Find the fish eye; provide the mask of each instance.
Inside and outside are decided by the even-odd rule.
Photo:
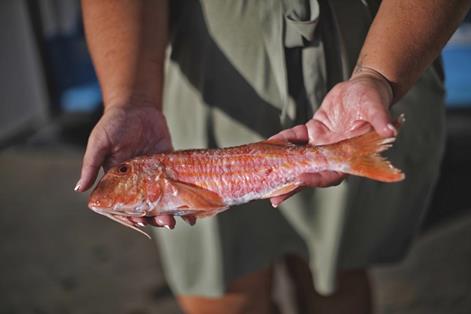
[[[128,166],[124,164],[122,165],[118,168],[118,172],[122,174],[123,174],[127,173],[128,169]]]

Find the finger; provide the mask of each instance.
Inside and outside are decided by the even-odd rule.
[[[373,130],[371,124],[366,121],[362,120],[358,120],[354,122],[351,128],[348,132],[349,135],[351,135],[351,137],[355,137],[366,133],[372,130]]]
[[[191,226],[192,226],[196,223],[196,219],[197,219],[195,216],[191,215],[183,215],[185,216],[181,216],[182,220],[189,224]]]
[[[145,217],[129,217],[128,219],[134,224],[139,226],[141,227],[145,227],[143,226],[147,225],[147,222]]]
[[[334,143],[338,141],[344,138],[336,139],[341,136],[335,133],[330,131],[325,124],[320,121],[316,119],[311,119],[306,123],[306,127],[308,134],[309,144],[314,145],[324,145]]]
[[[278,207],[281,203],[295,194],[305,187],[325,187],[334,186],[338,185],[345,179],[346,175],[340,172],[332,171],[324,171],[317,173],[307,173],[300,176],[301,181],[303,182],[302,187],[298,188],[293,191],[286,194],[270,198],[270,202],[274,208]]]
[[[340,140],[343,140],[352,138],[357,137],[369,132],[370,131],[374,130],[371,124],[365,121],[361,120],[358,120],[354,122],[352,127],[347,131],[346,131],[344,135]]]
[[[324,187],[335,186],[341,183],[345,179],[346,175],[340,172],[334,171],[324,171],[316,173],[308,173],[301,175],[301,179],[303,183],[303,185],[311,187]]]
[[[95,140],[94,137],[91,137],[87,145],[86,151],[83,159],[80,178],[76,185],[74,190],[79,192],[83,192],[90,188],[93,184],[98,174],[99,170],[105,159],[107,152],[106,146]]]
[[[369,112],[369,115],[368,119],[370,123],[378,134],[383,137],[392,137],[397,135],[397,131],[391,122],[389,114],[386,110],[381,110],[377,109]]]
[[[176,224],[175,218],[171,215],[158,215],[160,216],[150,217],[146,217],[147,221],[148,224],[159,227],[164,227],[169,230],[174,229],[174,228]]]
[[[295,127],[281,131],[281,132],[269,138],[269,140],[285,140],[293,143],[306,144],[308,141],[308,134],[307,129],[305,125],[297,125]]]
[[[335,132],[329,129],[323,122],[318,120],[314,118],[307,122],[306,124],[309,135],[309,143],[312,145],[325,145],[335,143],[364,134],[373,129],[367,121],[357,120],[349,130],[343,130]]]

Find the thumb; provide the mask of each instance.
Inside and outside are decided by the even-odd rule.
[[[77,192],[83,192],[87,190],[92,186],[95,181],[98,174],[99,170],[103,163],[106,157],[108,150],[107,145],[101,141],[97,141],[93,135],[89,139],[87,146],[83,159],[80,178],[77,183],[74,189]]]
[[[373,127],[378,134],[383,137],[392,137],[397,136],[397,130],[391,122],[389,114],[386,110],[371,110],[368,118],[369,122]]]

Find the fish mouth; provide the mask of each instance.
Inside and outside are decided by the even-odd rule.
[[[89,208],[98,213],[105,213],[109,214],[126,216],[135,217],[142,217],[146,216],[149,211],[154,207],[153,203],[146,201],[140,201],[133,204],[117,203],[111,206],[104,206],[98,202],[90,202],[88,205]]]
[[[150,235],[138,227],[143,227],[132,220],[128,217],[144,217],[146,212],[140,213],[131,213],[123,212],[111,213],[109,212],[115,210],[113,209],[96,207],[94,206],[90,206],[90,209],[97,213],[106,217],[127,227],[137,231],[142,234],[146,236],[147,238],[151,239]]]

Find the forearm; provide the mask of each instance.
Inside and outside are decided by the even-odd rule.
[[[92,59],[97,73],[102,91],[105,106],[115,106],[138,105],[143,104],[157,106],[160,110],[163,84],[163,71],[168,32],[168,15],[167,0],[82,0],[82,7],[87,40]]]
[[[428,1],[396,0],[383,0],[371,27],[359,57],[358,63],[353,75],[357,75],[366,69],[372,69],[383,75],[392,85],[395,101],[402,97],[411,87],[422,73],[437,57],[441,50],[468,10],[471,0],[440,0]]]

